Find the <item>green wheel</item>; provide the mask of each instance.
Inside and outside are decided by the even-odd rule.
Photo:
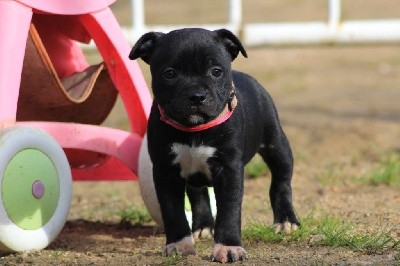
[[[24,126],[18,126],[9,128],[0,131],[0,189],[1,193],[0,216],[0,251],[20,251],[39,250],[44,248],[58,236],[66,221],[71,203],[72,189],[71,171],[66,157],[60,145],[48,134],[36,128]]]

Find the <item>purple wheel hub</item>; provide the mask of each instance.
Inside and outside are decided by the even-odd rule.
[[[34,182],[32,186],[32,194],[35,198],[39,199],[43,197],[45,191],[45,187],[43,183],[39,180],[38,180]]]

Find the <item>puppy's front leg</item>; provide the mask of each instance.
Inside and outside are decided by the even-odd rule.
[[[185,184],[184,182],[173,169],[164,169],[156,165],[153,168],[153,175],[155,187],[162,215],[166,236],[166,246],[164,250],[164,255],[168,256],[177,253],[183,255],[195,254],[194,240],[192,236],[190,228],[184,212],[184,200]]]
[[[237,160],[232,160],[228,166],[224,166],[222,172],[214,178],[213,182],[217,205],[217,215],[215,223],[214,244],[212,258],[215,261],[224,263],[227,262],[232,262],[246,258],[246,253],[242,246],[241,235],[241,209],[243,193],[243,171],[244,171],[242,163]]]

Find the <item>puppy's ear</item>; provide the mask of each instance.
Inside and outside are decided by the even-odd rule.
[[[232,59],[232,61],[236,58],[239,53],[240,52],[241,52],[243,56],[247,58],[247,53],[242,45],[240,41],[231,31],[225,29],[221,29],[215,31],[218,36],[223,39],[224,44],[228,51],[231,55]]]
[[[136,43],[129,54],[129,58],[132,60],[139,58],[139,57],[148,64],[149,64],[150,60],[158,39],[164,35],[163,33],[157,32],[151,32],[144,34]]]

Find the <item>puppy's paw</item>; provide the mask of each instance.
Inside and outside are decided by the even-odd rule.
[[[165,248],[163,254],[165,256],[169,256],[175,254],[183,255],[183,256],[192,254],[196,254],[196,252],[194,244],[194,240],[192,236],[187,236],[180,240],[180,241],[168,244]]]
[[[213,229],[211,228],[206,227],[195,231],[194,233],[193,231],[193,236],[195,240],[202,239],[209,239],[213,237]]]
[[[214,244],[212,257],[212,261],[224,263],[229,262],[233,262],[246,259],[247,255],[245,249],[240,246],[227,246],[220,244]]]
[[[290,233],[298,229],[299,227],[299,225],[295,223],[291,223],[286,221],[287,222],[280,223],[276,223],[272,225],[273,229],[274,227],[275,233],[279,233],[286,234]]]

